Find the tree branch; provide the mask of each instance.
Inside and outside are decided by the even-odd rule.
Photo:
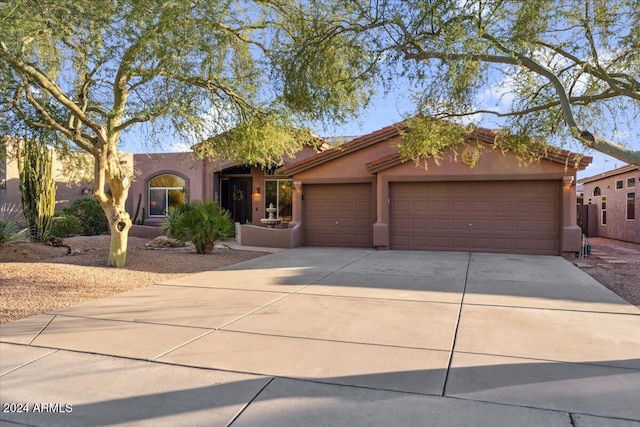
[[[481,36],[489,41],[508,55],[474,54],[449,53],[430,51],[422,51],[405,55],[406,59],[421,60],[435,59],[446,60],[460,60],[479,61],[520,66],[524,67],[535,73],[548,79],[553,86],[558,98],[557,103],[560,107],[565,121],[573,136],[586,146],[629,163],[640,164],[640,152],[632,150],[593,134],[589,131],[580,129],[575,119],[571,106],[571,101],[562,83],[554,73],[532,59],[505,47],[490,35],[486,34]]]
[[[596,67],[592,65],[559,47],[540,41],[536,41],[538,45],[545,47],[562,56],[570,60],[576,65],[581,67],[584,72],[608,83],[610,87],[621,95],[627,96],[640,101],[640,82],[637,82],[632,76],[622,73],[614,73],[610,74],[598,64]],[[628,82],[626,82],[619,79],[624,79]]]
[[[34,67],[26,63],[19,58],[14,56],[9,50],[4,42],[0,40],[0,58],[4,59],[15,69],[28,76],[32,79],[36,81],[38,85],[48,92],[52,97],[68,110],[73,113],[85,124],[97,132],[99,128],[98,124],[88,118],[78,106],[71,100],[67,96],[62,89],[48,78],[41,72]]]

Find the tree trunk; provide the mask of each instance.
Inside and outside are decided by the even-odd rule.
[[[131,171],[127,167],[127,162],[120,160],[116,149],[115,138],[112,138],[112,142],[95,151],[94,155],[95,163],[95,179],[93,187],[93,194],[101,205],[107,218],[111,235],[110,249],[107,265],[123,269],[126,264],[128,233],[132,226],[132,222],[129,214],[125,208],[130,182]],[[103,135],[104,140],[109,139]]]
[[[121,268],[125,267],[126,261],[128,237],[128,233],[132,225],[132,222],[129,215],[124,209],[116,209],[113,207],[109,207],[105,212],[109,221],[111,237],[108,261],[108,266],[111,266]]]

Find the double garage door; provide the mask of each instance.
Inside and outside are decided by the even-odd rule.
[[[396,249],[470,251],[558,255],[560,251],[560,216],[561,186],[559,181],[498,181],[466,182],[435,182],[391,183],[391,248]]]
[[[390,245],[392,249],[470,251],[558,255],[560,250],[561,182],[557,181],[395,182],[390,184]],[[304,212],[305,244],[309,246],[331,246],[372,247],[372,226],[375,220],[375,207],[372,196],[373,186],[369,184],[313,184],[304,186]]]

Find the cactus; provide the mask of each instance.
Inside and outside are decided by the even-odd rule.
[[[139,193],[137,201],[137,203],[132,223],[134,224],[138,224],[138,216],[140,208],[142,195],[143,194]],[[143,215],[144,217],[144,212]]]
[[[145,209],[143,206],[142,211],[142,216],[140,220],[140,225],[144,225],[144,223],[146,215]]]
[[[49,234],[55,209],[55,182],[53,178],[53,154],[49,148],[34,140],[25,140],[19,149],[17,155],[21,196],[22,210],[26,220],[31,239],[35,241],[44,241]]]

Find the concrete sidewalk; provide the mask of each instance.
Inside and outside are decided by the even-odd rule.
[[[441,252],[382,251],[327,248],[303,248],[280,252],[215,271],[201,273],[116,296],[0,325],[0,396],[3,425],[175,425],[423,425],[640,426],[640,310],[621,299],[561,257]]]

